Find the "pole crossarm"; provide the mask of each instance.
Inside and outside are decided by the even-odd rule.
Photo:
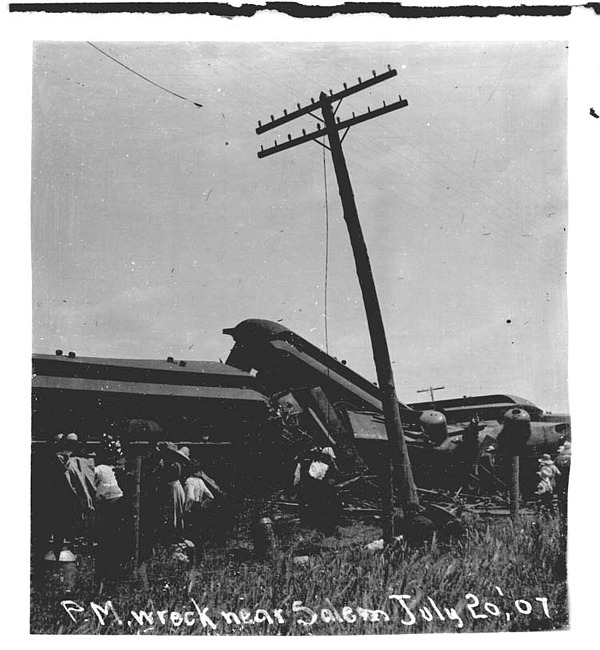
[[[275,142],[274,146],[267,149],[264,149],[261,144],[261,149],[257,154],[259,159],[279,152],[318,138],[327,136],[327,131],[324,129],[318,129],[310,133],[304,134],[297,138],[279,143]]]
[[[259,121],[256,131],[259,135],[269,130],[277,127],[299,117],[310,113],[321,107],[321,101],[315,101],[311,97],[311,104],[303,107],[298,104],[298,109],[290,113],[284,110],[284,115],[276,119],[272,115],[269,123],[263,124]],[[371,86],[386,80],[397,75],[397,71],[388,67],[388,71],[378,75],[373,70],[373,77],[363,82],[359,76],[359,83],[349,88],[344,83],[344,90],[334,93],[330,92],[328,99],[331,102],[337,101]]]
[[[440,386],[438,387],[429,387],[425,389],[420,389],[416,391],[418,393],[429,392],[437,390],[441,390],[445,388],[444,386]]]
[[[408,105],[408,101],[400,97],[399,100],[391,104],[385,104],[381,107],[371,111],[370,109],[365,113],[351,118],[343,121],[337,121],[334,128],[338,131],[348,129],[352,126],[369,120],[395,110],[403,108]],[[327,130],[319,128],[309,133],[304,133],[302,136],[279,143],[275,142],[274,146],[267,149],[261,148],[257,155],[260,159],[268,156],[304,143],[327,135]],[[328,96],[327,101],[331,101]]]
[[[416,391],[418,393],[429,392],[431,397],[431,401],[432,405],[435,405],[433,392],[439,390],[445,389],[445,386],[433,387],[431,386],[425,389],[420,389]]]

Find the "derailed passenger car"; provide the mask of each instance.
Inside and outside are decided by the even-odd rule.
[[[522,485],[530,493],[535,486],[538,459],[545,453],[555,454],[562,443],[571,437],[569,419],[559,422],[545,422],[543,411],[529,401],[510,395],[485,395],[436,402],[434,411],[428,403],[398,404],[417,487],[433,487],[457,490],[463,488],[474,490],[502,488],[506,478],[507,441],[500,435],[505,429],[510,436],[510,427],[505,427],[505,416],[516,409],[526,414],[530,422],[529,433],[523,451]],[[351,444],[373,473],[381,473],[388,450],[381,402],[378,387],[353,371],[343,362],[328,355],[305,339],[280,324],[252,318],[224,331],[235,339],[235,345],[226,362],[246,371],[255,373],[260,389],[267,394],[285,394],[294,396],[302,409],[315,410],[315,386],[321,391],[320,423],[337,432],[338,438]]]
[[[251,319],[223,331],[236,341],[225,363],[165,360],[132,360],[79,357],[74,354],[33,355],[32,434],[35,450],[60,432],[75,431],[91,450],[104,431],[115,430],[131,444],[145,445],[152,436],[188,445],[210,473],[225,484],[247,489],[250,474],[276,486],[290,480],[295,456],[311,445],[331,446],[335,451],[342,474],[347,478],[358,475],[380,475],[388,449],[378,387],[284,326],[267,320]],[[502,458],[507,455],[502,442],[503,414],[512,408],[526,412],[532,423],[524,452],[523,486],[531,490],[538,458],[545,453],[553,454],[569,435],[569,422],[544,423],[542,411],[530,402],[507,395],[490,395],[437,402],[435,411],[425,403],[399,406],[417,487],[477,490],[502,486]],[[137,422],[154,422],[158,431],[152,431]]]

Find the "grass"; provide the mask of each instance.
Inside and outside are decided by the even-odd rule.
[[[568,628],[568,614],[564,543],[557,517],[536,514],[516,524],[505,518],[500,521],[467,520],[464,538],[441,543],[436,538],[417,548],[402,543],[383,552],[365,550],[366,543],[380,536],[380,527],[354,522],[340,529],[339,536],[327,538],[297,525],[278,536],[278,549],[273,558],[263,562],[250,559],[238,547],[248,545],[246,531],[238,530],[226,550],[210,546],[194,571],[172,567],[166,555],[155,557],[148,568],[149,586],[145,589],[131,582],[121,582],[98,598],[93,589],[93,559],[80,555],[76,591],[62,597],[46,585],[32,584],[30,632],[52,634],[146,634],[275,635],[321,635],[525,631]],[[61,602],[64,598],[72,601],[70,614]],[[148,612],[148,617],[138,622],[140,609]],[[405,606],[398,599],[406,595]]]

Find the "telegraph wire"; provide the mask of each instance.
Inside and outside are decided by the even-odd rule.
[[[203,108],[203,105],[177,93],[164,87],[131,68],[93,43],[88,41],[87,43],[99,52],[119,65],[147,82],[164,91],[174,96],[192,104],[199,108]]]
[[[329,354],[328,319],[328,285],[329,263],[329,219],[328,194],[326,164],[326,147],[322,147],[323,157],[324,194],[325,202],[325,257],[324,280],[324,325],[325,351],[328,356]],[[328,421],[331,416],[330,409],[330,403],[327,399],[327,415]],[[327,364],[327,377],[330,378],[330,368]]]
[[[325,150],[323,147],[323,163],[324,185],[325,207],[325,259],[324,282],[324,325],[325,345],[326,353],[329,354],[328,325],[328,285],[329,263],[329,217],[328,198],[327,183],[326,160]]]

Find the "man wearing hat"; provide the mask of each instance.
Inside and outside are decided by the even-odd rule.
[[[92,534],[95,490],[95,478],[94,461],[83,454],[83,446],[75,432],[71,432],[66,435],[66,444],[69,454],[67,462],[68,477],[72,488],[77,495],[80,506],[76,524],[79,532],[90,540]]]
[[[185,526],[187,538],[193,541],[197,548],[200,548],[202,542],[205,538],[207,521],[206,510],[214,503],[215,497],[218,491],[213,488],[214,492],[208,486],[209,479],[202,470],[199,463],[193,460],[188,469],[188,475],[185,481],[184,489],[185,493]]]
[[[296,488],[301,506],[300,513],[302,524],[317,528],[326,534],[332,534],[336,532],[342,504],[336,486],[339,473],[335,460],[336,456],[334,450],[330,447],[313,447],[299,461],[296,467],[293,483]]]
[[[126,553],[125,542],[126,501],[123,497],[123,491],[118,482],[115,472],[115,468],[123,457],[120,441],[111,435],[103,434],[96,457],[96,463],[94,476],[96,489],[95,500],[96,519],[95,524],[95,535],[97,544],[95,564],[95,581],[101,592],[105,580],[120,577]]]
[[[60,553],[63,543],[68,540],[72,541],[74,537],[84,532],[83,526],[85,513],[93,510],[93,472],[83,461],[79,456],[80,444],[76,433],[72,432],[66,434],[60,433],[54,438],[53,451],[50,461],[50,479],[46,486],[50,518],[52,522],[55,553]]]
[[[540,480],[535,493],[540,496],[540,507],[549,511],[553,510],[552,502],[557,478],[560,474],[560,470],[557,468],[549,454],[545,453],[539,460],[539,469],[537,473]]]
[[[184,511],[185,495],[183,485],[190,462],[190,450],[186,445],[178,449],[173,443],[165,443],[163,450],[164,465],[162,481],[163,507],[162,536],[164,543],[171,544],[182,540],[184,536]]]

